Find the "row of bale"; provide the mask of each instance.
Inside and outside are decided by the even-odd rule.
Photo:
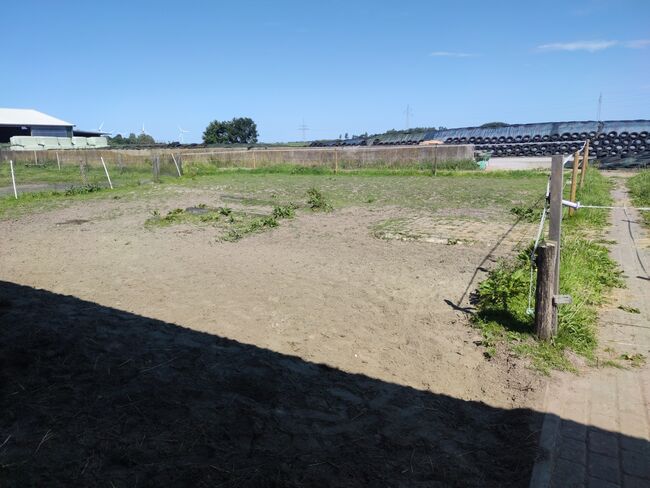
[[[607,134],[599,134],[592,138],[588,136],[556,140],[522,142],[506,142],[485,144],[480,142],[475,142],[477,150],[492,152],[493,157],[508,156],[541,156],[573,153],[581,150],[586,140],[590,141],[590,153],[598,158],[614,157],[625,158],[640,155],[650,151],[650,138],[646,132],[638,133],[621,133],[611,132]],[[459,144],[461,143],[448,141],[447,144]]]
[[[507,125],[495,127],[473,127],[424,131],[422,130],[397,132],[393,131],[367,138],[358,138],[347,140],[317,141],[312,145],[323,147],[345,145],[413,145],[437,142],[449,145],[474,145],[477,150],[490,152],[492,157],[525,156],[546,156],[562,154],[570,154],[581,150],[585,142],[589,139],[592,155],[613,164],[619,161],[628,164],[642,163],[647,160],[650,153],[650,120],[621,120],[617,121],[581,121]]]

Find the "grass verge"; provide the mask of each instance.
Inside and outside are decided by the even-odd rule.
[[[650,207],[650,170],[644,170],[626,181],[632,197],[633,205],[641,207]],[[650,211],[641,211],[646,226],[650,226]]]
[[[607,221],[607,210],[589,210],[585,209],[570,217],[564,215],[561,253],[560,286],[562,294],[571,294],[574,303],[560,307],[558,334],[552,341],[546,342],[535,339],[533,318],[528,312],[528,294],[530,266],[530,248],[521,252],[516,259],[500,262],[479,286],[477,312],[474,318],[475,325],[482,331],[487,356],[493,356],[502,348],[519,355],[530,357],[535,368],[547,374],[551,369],[575,370],[571,355],[580,355],[590,363],[596,360],[597,337],[596,333],[597,307],[603,303],[611,288],[624,286],[617,265],[610,257],[600,238]],[[591,171],[587,175],[583,189],[578,192],[578,200],[586,204],[611,205],[610,189],[612,184],[597,171]]]

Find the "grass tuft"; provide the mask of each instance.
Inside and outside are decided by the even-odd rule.
[[[324,196],[321,191],[314,187],[307,190],[307,204],[312,211],[319,211],[328,212],[333,209],[332,205],[327,202]]]
[[[631,194],[634,205],[640,207],[650,207],[650,170],[644,170],[628,180],[627,184]],[[641,213],[644,219],[645,225],[650,227],[650,211],[642,211]]]

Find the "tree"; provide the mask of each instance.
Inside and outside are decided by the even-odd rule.
[[[349,139],[348,133],[346,132],[344,136],[344,137],[346,140]]]
[[[148,145],[155,144],[155,142],[154,138],[150,135],[143,133],[139,134],[136,139],[136,144],[143,145]]]
[[[208,125],[203,134],[203,142],[206,144],[231,144],[236,143],[245,144],[257,142],[258,134],[256,124],[251,118],[245,117],[234,118],[230,121],[222,121],[214,120]]]
[[[118,146],[125,145],[126,141],[121,134],[117,134],[116,136],[112,137],[108,137],[108,141],[109,145],[113,145]]]

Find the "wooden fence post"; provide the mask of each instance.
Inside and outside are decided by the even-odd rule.
[[[160,180],[160,162],[159,155],[157,154],[153,154],[152,160],[153,180],[154,182],[158,183]]]
[[[87,185],[88,184],[87,171],[86,165],[83,160],[84,159],[79,159],[80,173],[83,185]]]
[[[548,241],[538,248],[536,259],[537,269],[537,279],[535,313],[535,332],[538,337],[543,340],[548,340],[555,336],[557,332],[557,316],[556,307],[553,300],[555,284],[556,262],[558,254],[558,247],[555,241]]]
[[[576,198],[577,182],[578,171],[579,161],[579,153],[577,150],[574,154],[571,182],[570,199],[571,202],[575,202]],[[569,216],[574,216],[575,210],[572,206],[569,210]]]
[[[437,175],[438,159],[438,147],[436,144],[434,147],[434,176]]]
[[[585,177],[588,167],[589,150],[590,142],[588,139],[585,144],[585,145],[582,162],[582,167],[580,179],[580,189],[582,189]]]
[[[334,171],[336,175],[338,172],[338,148],[336,147],[334,148],[335,158],[335,166]]]

